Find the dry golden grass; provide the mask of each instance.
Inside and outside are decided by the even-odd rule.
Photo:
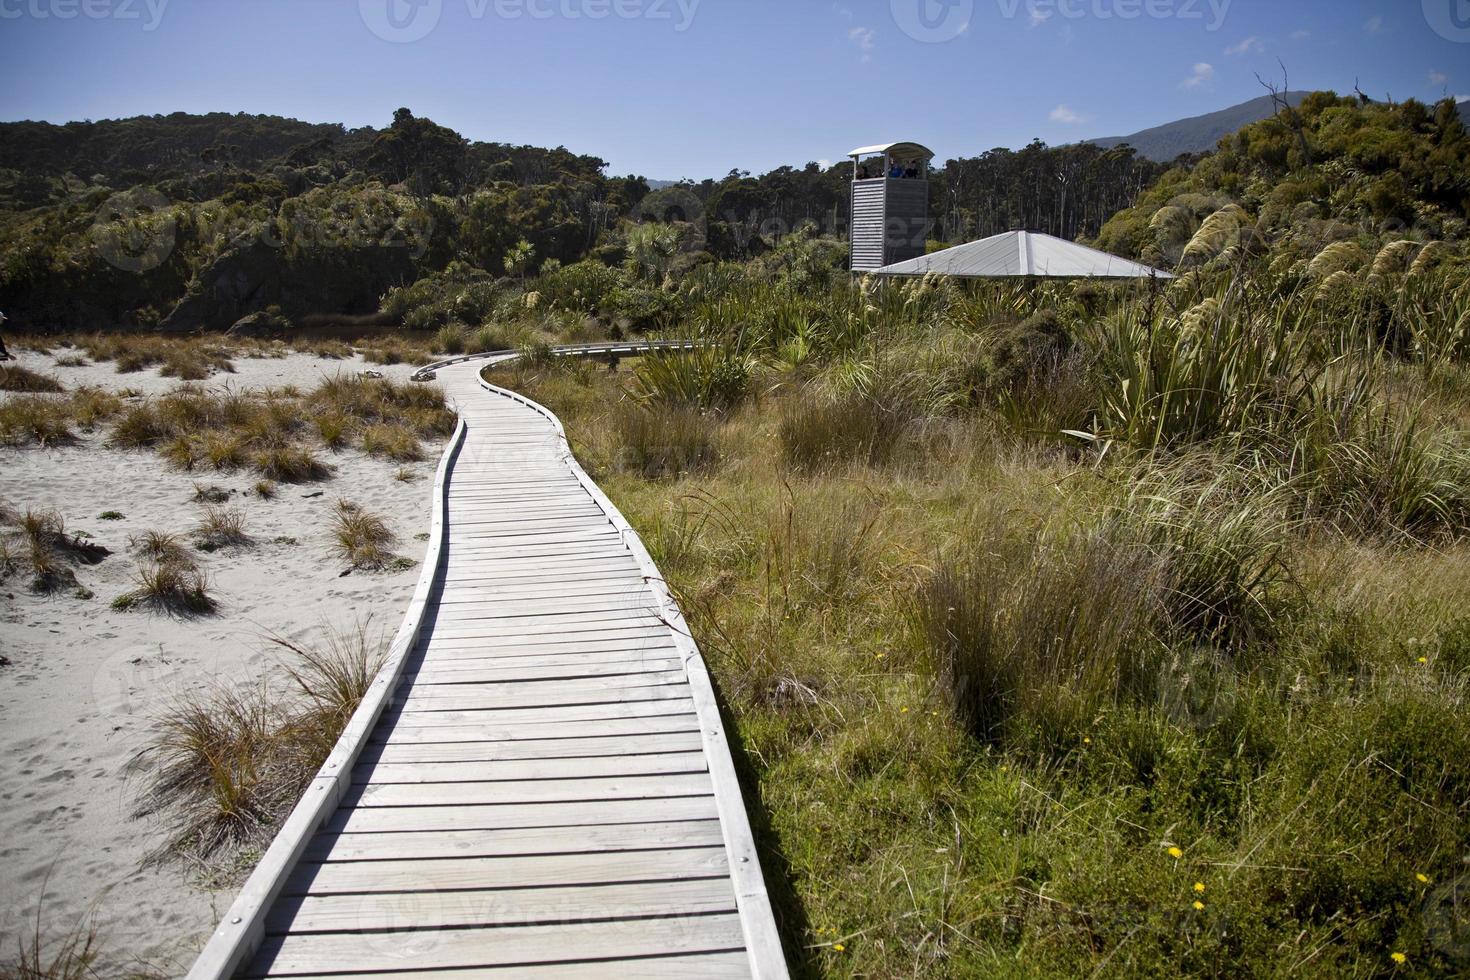
[[[27,509],[23,514],[4,510],[0,512],[0,578],[19,570],[29,574],[31,590],[45,593],[78,586],[73,566],[92,566],[100,563],[111,554],[107,549],[88,540],[87,536],[67,533],[65,522],[60,512]]]
[[[202,509],[200,522],[193,532],[197,547],[201,550],[211,552],[225,548],[247,546],[254,542],[246,530],[247,523],[243,509],[229,508],[214,504],[206,504]]]
[[[112,607],[120,611],[144,609],[163,614],[187,617],[209,615],[217,609],[217,603],[209,594],[210,583],[205,573],[188,557],[175,557],[162,558],[144,557],[134,574],[135,588],[113,600]]]
[[[368,570],[383,570],[396,558],[392,551],[398,539],[382,516],[367,511],[355,503],[345,500],[338,500],[335,506],[331,527],[336,542],[334,553],[349,562],[353,568]]]
[[[21,366],[8,364],[0,364],[0,391],[24,393],[59,393],[64,391],[62,384],[54,377],[37,373]]]
[[[321,645],[304,645],[276,637],[271,644],[290,655],[284,667],[293,684],[294,697],[265,685],[187,696],[157,720],[153,741],[137,760],[146,773],[135,813],[164,821],[169,838],[153,859],[182,858],[207,861],[240,846],[267,842],[326,758],[384,662],[384,642],[364,621],[343,633],[328,629]]]

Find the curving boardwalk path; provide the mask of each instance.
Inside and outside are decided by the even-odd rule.
[[[541,407],[479,380],[483,359],[441,368],[437,377],[461,412],[461,425],[441,463],[429,563],[383,675],[196,964],[190,977],[370,975],[377,977],[786,977],[786,969],[725,737],[704,665],[676,606],[632,529],[572,459],[559,422]]]

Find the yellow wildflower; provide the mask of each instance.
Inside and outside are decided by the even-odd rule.
[[[1391,954],[1391,959],[1397,964],[1404,964],[1407,960],[1407,955],[1402,952],[1396,951]]]
[[[1168,848],[1167,854],[1176,859],[1182,858],[1183,852],[1178,846],[1172,846]]]
[[[1090,745],[1092,741],[1090,737],[1084,737],[1083,742]]]
[[[1193,904],[1194,910],[1201,911],[1205,909],[1205,906],[1203,902],[1196,900]]]
[[[845,951],[845,946],[841,943],[837,943],[832,947],[835,951],[840,953]]]
[[[1193,885],[1195,893],[1204,893],[1207,887],[1201,882],[1197,882]]]
[[[1427,884],[1431,882],[1431,878],[1423,873],[1416,873],[1416,878],[1420,883]]]
[[[1428,663],[1427,657],[1421,657],[1417,659],[1419,664],[1423,665]]]

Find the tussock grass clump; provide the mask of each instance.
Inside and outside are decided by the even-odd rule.
[[[827,467],[855,462],[864,465],[881,465],[891,458],[912,420],[890,407],[856,393],[829,398],[810,391],[783,401],[778,430],[778,439],[782,457],[787,464],[800,471],[812,472]]]
[[[61,382],[51,376],[38,373],[17,365],[0,364],[0,391],[11,392],[44,394],[51,393],[60,393],[65,390]]]
[[[0,574],[8,574],[19,569],[29,572],[31,590],[42,593],[77,587],[77,580],[72,566],[79,565],[91,566],[99,564],[112,553],[107,549],[87,539],[86,534],[67,534],[65,520],[59,512],[27,509],[22,515],[0,509],[0,539],[4,544],[4,550],[0,557]]]
[[[176,535],[166,532],[151,530],[130,539],[130,545],[136,554],[157,563],[171,563],[192,564],[192,558],[183,541]]]
[[[253,540],[246,530],[247,522],[243,510],[208,504],[203,508],[201,519],[194,532],[197,546],[202,550],[210,552],[229,547],[239,547],[252,544]]]
[[[270,642],[290,655],[285,668],[293,683],[292,697],[262,685],[239,690],[222,689],[186,697],[157,720],[151,745],[137,758],[146,773],[134,814],[163,821],[169,837],[152,859],[210,860],[241,846],[266,844],[317,772],[383,664],[385,646],[364,621],[352,632],[329,631],[322,646],[307,645],[277,637]]]
[[[298,445],[278,445],[256,451],[251,457],[252,466],[269,481],[292,484],[321,481],[329,477],[332,471],[310,447]]]
[[[384,517],[365,510],[359,505],[344,499],[335,504],[331,527],[336,542],[334,553],[348,561],[353,568],[365,570],[381,570],[389,566],[396,557],[392,551],[398,540]]]
[[[1077,734],[1102,710],[1124,697],[1145,695],[1159,647],[1149,635],[1162,607],[1165,588],[1162,565],[1115,529],[1019,531],[993,519],[976,530],[969,557],[943,565],[919,591],[915,611],[916,625],[928,644],[935,676],[941,681],[961,722],[981,739],[992,742],[1019,739],[1029,728],[1049,746],[1071,748]]]
[[[160,374],[165,377],[173,377],[186,381],[198,381],[207,379],[219,372],[234,373],[234,368],[228,353],[220,348],[196,342],[172,345],[164,354]]]
[[[614,422],[619,444],[615,466],[620,471],[636,473],[648,479],[676,478],[686,474],[708,470],[719,461],[719,419],[690,406],[625,403],[619,409]]]
[[[457,356],[465,353],[468,341],[467,335],[463,326],[458,324],[449,324],[439,329],[435,335],[434,346],[435,351],[451,356]]]
[[[397,462],[415,462],[423,459],[423,453],[418,435],[405,424],[375,424],[364,429],[362,435],[362,450],[370,455],[382,456]]]
[[[134,573],[135,589],[115,598],[111,607],[120,611],[147,609],[155,612],[188,617],[208,615],[216,611],[217,603],[209,593],[210,584],[205,572],[190,560],[174,557],[160,559],[149,557],[144,559]]]
[[[74,438],[67,406],[61,401],[38,395],[20,395],[0,402],[0,444],[13,447],[32,445],[43,447],[69,442]]]

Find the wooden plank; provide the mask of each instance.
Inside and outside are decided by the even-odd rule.
[[[600,677],[623,677],[676,671],[683,676],[683,661],[669,657],[638,656],[626,661],[616,661],[604,655],[595,659],[587,658],[570,664],[563,658],[553,658],[553,663],[535,660],[515,666],[496,665],[494,660],[459,661],[422,670],[406,677],[416,684],[431,684],[500,683],[537,680],[573,680]]]
[[[495,803],[504,804],[662,798],[705,794],[710,791],[710,777],[705,773],[573,779],[530,780],[515,782],[434,784],[394,784],[354,786],[344,798],[344,804],[355,799],[354,805],[376,806],[471,805]]]
[[[735,895],[727,877],[668,882],[505,890],[298,897],[279,902],[267,922],[267,934],[291,933],[297,935],[337,932],[389,932],[410,925],[417,930],[429,930],[565,923],[625,918],[653,918],[736,911]]]
[[[626,701],[602,704],[530,708],[508,708],[489,710],[436,711],[432,710],[401,709],[391,716],[390,723],[396,726],[429,727],[483,725],[487,732],[512,731],[511,726],[520,724],[561,725],[579,721],[628,719],[687,714],[692,711],[692,699],[642,701]]]
[[[371,980],[499,980],[504,977],[519,980],[691,980],[736,980],[752,977],[748,953],[738,952],[707,953],[556,964],[518,964],[502,967],[488,965],[462,970],[436,970],[432,974],[424,972],[375,972],[358,975]],[[312,980],[318,975],[300,974],[302,980]],[[343,980],[339,974],[330,980]]]
[[[733,952],[744,948],[739,916],[726,914],[695,917],[487,929],[375,934],[368,936],[349,934],[270,937],[247,975],[296,976],[315,973],[355,973],[389,969],[428,970],[475,968],[489,963],[520,965],[610,961],[624,958],[705,952]]]
[[[382,860],[300,865],[291,876],[283,894],[300,895],[359,894],[438,890],[539,887],[560,885],[675,880],[720,876],[727,871],[723,846],[644,851],[616,851],[581,854],[545,854],[491,858],[456,858],[430,862],[411,860]],[[568,839],[577,837],[579,830],[565,833]]]
[[[712,795],[661,799],[547,803],[520,805],[428,806],[393,808],[360,807],[339,809],[326,825],[326,832],[379,833],[533,829],[600,826],[616,824],[648,824],[662,822],[719,819]]]
[[[694,752],[641,755],[616,755],[598,758],[540,759],[502,761],[385,763],[358,765],[354,770],[354,783],[364,785],[390,785],[510,782],[534,780],[607,778],[698,773],[707,771],[702,746]]]
[[[507,725],[495,722],[467,725],[450,722],[422,725],[402,724],[394,727],[384,726],[374,736],[374,744],[418,744],[444,742],[468,742],[492,746],[498,743],[532,743],[545,740],[575,740],[585,738],[625,738],[633,736],[700,731],[696,717],[690,713],[611,719],[564,720]]]
[[[491,601],[516,600],[550,600],[581,598],[598,598],[609,595],[648,594],[647,586],[641,576],[634,576],[624,572],[611,572],[592,576],[580,575],[574,580],[564,580],[558,583],[546,582],[509,583],[497,586],[480,586],[456,585],[442,590],[437,601],[440,607]]]
[[[545,739],[523,739],[491,742],[479,741],[418,742],[392,741],[370,744],[360,757],[359,764],[488,761],[588,758],[702,751],[702,744],[697,731],[622,736]]]
[[[568,641],[608,636],[613,634],[656,629],[665,625],[657,616],[630,611],[626,613],[598,612],[585,614],[567,613],[550,617],[512,617],[505,620],[434,623],[433,639],[460,639],[514,642],[518,640],[533,642],[536,637],[562,638]]]
[[[687,679],[681,675],[679,682],[617,687],[564,687],[529,691],[503,690],[501,685],[485,685],[473,687],[462,693],[453,686],[410,689],[402,703],[406,711],[436,711],[441,712],[522,710],[552,712],[560,708],[617,705],[684,700],[690,696]]]
[[[625,637],[611,637],[580,642],[557,642],[546,644],[507,645],[477,644],[473,641],[464,641],[460,647],[452,647],[445,641],[422,659],[421,670],[458,669],[464,661],[484,661],[486,667],[536,663],[541,664],[585,662],[600,660],[611,663],[641,658],[673,656],[677,653],[672,637],[667,630],[657,629]]]
[[[572,834],[552,835],[546,827],[495,830],[409,831],[386,833],[363,833],[317,834],[302,860],[316,863],[333,862],[378,861],[390,856],[394,861],[509,857],[547,854],[548,845],[555,840],[560,854],[664,850],[695,847],[722,847],[723,838],[717,818],[695,821],[581,826]]]
[[[495,622],[517,620],[537,620],[595,614],[614,614],[657,615],[660,611],[660,603],[646,590],[608,596],[558,600],[508,601],[486,601],[479,604],[463,604],[437,609],[435,618],[437,624],[454,625],[478,622]]]

